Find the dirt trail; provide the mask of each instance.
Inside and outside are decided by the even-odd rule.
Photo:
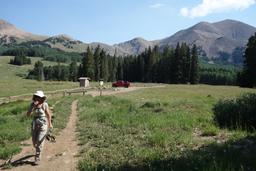
[[[103,90],[102,93],[103,96],[108,95],[112,95],[116,94],[129,92],[143,88],[144,87],[132,87],[128,88],[117,88],[113,90],[112,89],[110,90]],[[93,96],[93,97],[98,96],[100,95],[100,91],[98,90],[93,90],[95,91],[90,91],[85,94],[89,94]]]
[[[137,87],[121,88],[116,88],[113,90],[114,89],[104,90],[103,89],[102,94],[103,96],[108,95],[113,95],[118,94],[125,93],[137,90],[151,88],[162,88],[166,86],[164,85],[159,85],[157,86],[153,86],[141,87]],[[93,96],[93,97],[98,96],[100,95],[100,91],[99,90],[95,90],[93,91],[89,91],[85,94],[89,94]]]
[[[35,150],[32,146],[31,139],[22,143],[26,145],[22,150],[22,152],[17,155],[13,157],[12,162],[14,162],[14,166],[11,170],[18,171],[31,171],[35,170],[40,171],[69,171],[76,170],[77,163],[77,158],[75,157],[79,151],[79,147],[77,144],[75,132],[76,127],[77,113],[77,100],[72,103],[72,111],[68,122],[66,128],[62,130],[60,134],[56,138],[56,143],[50,143],[46,140],[41,159],[40,165],[36,166],[31,166],[33,165],[34,157],[33,155]],[[23,158],[25,158],[24,160],[18,161]]]
[[[62,130],[56,138],[56,143],[50,143],[46,140],[45,143],[40,164],[37,166],[33,166],[34,156],[35,151],[32,145],[31,139],[26,141],[22,142],[23,147],[21,152],[13,157],[11,161],[14,166],[9,170],[20,171],[46,171],[44,170],[51,171],[72,171],[76,169],[78,159],[79,158],[75,156],[78,155],[79,151],[78,141],[76,139],[76,133],[75,128],[76,130],[77,110],[77,99],[71,104],[72,111],[68,122],[66,128]],[[111,95],[128,92],[145,88],[151,88],[149,87],[133,87],[129,88],[117,88],[114,92],[113,90],[109,91],[103,91],[101,95]],[[91,91],[86,93],[94,96],[98,96],[100,95],[99,91]],[[4,161],[0,161],[1,165]],[[156,87],[161,87],[159,86],[153,86]]]

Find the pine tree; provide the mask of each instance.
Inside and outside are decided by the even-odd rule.
[[[197,84],[199,81],[199,71],[198,58],[198,54],[196,45],[193,45],[192,52],[191,63],[190,78],[190,83],[193,84]]]
[[[174,68],[175,50],[172,48],[169,49],[169,47],[165,52],[164,50],[163,58],[164,58],[166,62],[165,61],[166,68],[165,79],[167,83],[174,83]]]
[[[81,76],[84,77],[86,76],[87,72],[87,66],[86,68],[87,60],[87,53],[86,52],[82,54],[83,57],[81,63]],[[88,52],[88,47],[87,50]]]
[[[149,47],[147,52],[146,54],[145,65],[146,63],[145,68],[146,72],[144,73],[146,74],[145,79],[146,82],[152,82],[153,80],[152,74],[154,62],[155,62],[154,56],[155,57],[152,50],[151,51],[151,47]]]
[[[72,61],[69,67],[69,77],[70,75],[69,80],[75,82],[76,82],[78,77],[78,69],[77,62],[76,61]]]
[[[167,46],[167,47],[164,48],[163,51],[162,57],[158,65],[158,78],[159,78],[158,82],[160,82],[169,83],[170,81],[170,77],[171,61],[171,57],[173,53],[173,49],[172,49]]]
[[[44,79],[44,70],[43,63],[41,61],[37,61],[34,66],[34,74],[37,80],[39,81],[43,81]]]
[[[62,71],[59,60],[58,63],[56,70],[56,77],[59,82],[61,79],[62,73]]]
[[[171,75],[172,79],[171,82],[174,83],[181,83],[183,74],[182,71],[183,73],[182,67],[183,61],[181,55],[181,50],[180,45],[178,42],[175,49],[173,60],[172,62]]]
[[[158,78],[157,69],[157,63],[159,62],[160,58],[160,50],[158,46],[154,46],[152,54],[152,60],[151,58],[152,62],[152,66],[150,71],[151,77],[151,82],[156,82]]]
[[[90,78],[92,80],[96,79],[95,78],[95,66],[94,57],[92,52],[89,46],[88,45],[87,51],[84,56],[82,60],[83,67],[84,73],[83,75]]]
[[[123,80],[124,79],[124,75],[123,62],[123,58],[119,57],[121,58],[118,58],[117,74],[117,76],[116,76],[118,80]]]
[[[185,82],[183,83],[189,83],[190,79],[190,72],[191,68],[190,70],[191,64],[191,57],[190,50],[189,46],[186,46],[186,55],[184,61],[185,62],[184,65],[184,80]]]
[[[100,79],[103,79],[104,81],[108,81],[109,73],[108,66],[108,62],[106,54],[106,53],[102,48],[100,55],[100,62],[101,60],[100,67]]]
[[[250,37],[248,43],[247,42],[247,47],[245,51],[245,58],[243,70],[242,74],[240,74],[240,83],[238,83],[242,86],[248,87],[252,87],[251,88],[256,86],[256,32],[255,35]]]
[[[137,81],[142,81],[142,83],[145,79],[144,75],[145,77],[145,63],[144,59],[143,54],[139,56],[138,59],[139,73],[139,80]]]
[[[118,64],[117,61],[115,54],[114,57],[110,58],[109,68],[110,70],[110,81],[116,81],[117,77],[116,79],[117,69]]]
[[[48,78],[51,80],[55,80],[54,76],[53,78],[54,72],[54,70],[52,66],[49,66],[48,73]]]
[[[83,77],[84,76],[83,73],[84,75],[83,66],[81,63],[78,68],[78,77]]]
[[[95,80],[98,81],[100,80],[100,66],[101,68],[100,64],[101,66],[100,55],[101,50],[99,45],[98,45],[95,50],[94,55],[95,68],[93,69],[95,69],[94,72],[95,76]]]
[[[70,77],[69,72],[69,67],[65,66],[62,65],[61,67],[60,65],[61,71],[60,79],[59,80],[63,81],[67,81],[69,78]]]
[[[54,80],[54,71],[52,66],[47,66],[49,67],[44,67],[44,72],[45,80]]]
[[[186,55],[187,51],[187,47],[186,43],[182,43],[180,49],[180,55],[179,59],[180,59],[181,70],[182,74],[180,82],[184,84],[185,82],[186,84],[187,79],[186,81],[187,73],[186,75],[187,71],[187,66],[186,62],[188,61],[186,61],[187,53]]]

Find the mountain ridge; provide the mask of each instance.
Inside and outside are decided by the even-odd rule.
[[[43,36],[30,33],[17,28],[12,24],[4,20],[0,19],[0,45],[4,44],[13,43],[19,43],[25,40],[25,41],[29,41],[33,40],[34,41],[36,40],[41,41],[45,39],[46,37],[47,36]]]
[[[229,54],[231,54],[235,48],[239,47],[243,47],[246,45],[248,38],[256,32],[256,28],[252,26],[242,22],[228,19],[212,23],[204,21],[196,24],[186,29],[181,30],[170,36],[159,40],[149,41],[141,37],[137,37],[133,39],[127,41],[112,45],[113,46],[103,43],[97,42],[89,43],[85,43],[81,41],[74,39],[68,35],[64,34],[61,34],[53,36],[43,36],[30,33],[17,28],[12,24],[4,20],[0,19],[0,45],[18,44],[22,42],[33,41],[41,41],[47,44],[53,48],[57,48],[61,50],[72,52],[85,52],[88,46],[92,47],[94,49],[99,45],[104,49],[111,55],[137,55],[144,51],[146,48],[151,47],[158,45],[162,49],[167,46],[175,47],[178,42],[185,42],[190,45],[195,44],[200,47],[202,51],[206,54],[208,58],[218,58],[218,55],[223,52]]]
[[[205,22],[201,22],[187,29],[179,31],[173,35],[164,39],[160,40],[160,47],[166,45],[173,46],[180,42],[186,42],[187,44],[191,44],[195,43],[197,46],[201,47],[204,52],[206,53],[209,58],[216,58],[220,52],[224,52],[230,54],[231,54],[233,50],[237,47],[243,47],[246,45],[248,38],[256,32],[256,28],[247,24],[237,21],[228,19],[222,21],[213,23]]]

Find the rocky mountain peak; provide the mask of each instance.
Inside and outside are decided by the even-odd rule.
[[[11,24],[4,20],[0,19],[0,31],[12,28],[15,28],[15,26]]]

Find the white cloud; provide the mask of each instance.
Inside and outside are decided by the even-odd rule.
[[[188,8],[185,7],[180,10],[180,14],[183,16],[187,16],[186,17],[189,15],[189,11]]]
[[[243,10],[247,8],[256,3],[256,0],[203,0],[201,3],[196,6],[192,8],[189,8],[185,7],[181,8],[180,13],[183,16],[193,18],[198,17],[202,17],[213,13],[226,12],[232,10]]]
[[[155,3],[157,4],[153,4],[148,7],[155,9],[160,8],[166,5],[163,4],[161,3]]]

